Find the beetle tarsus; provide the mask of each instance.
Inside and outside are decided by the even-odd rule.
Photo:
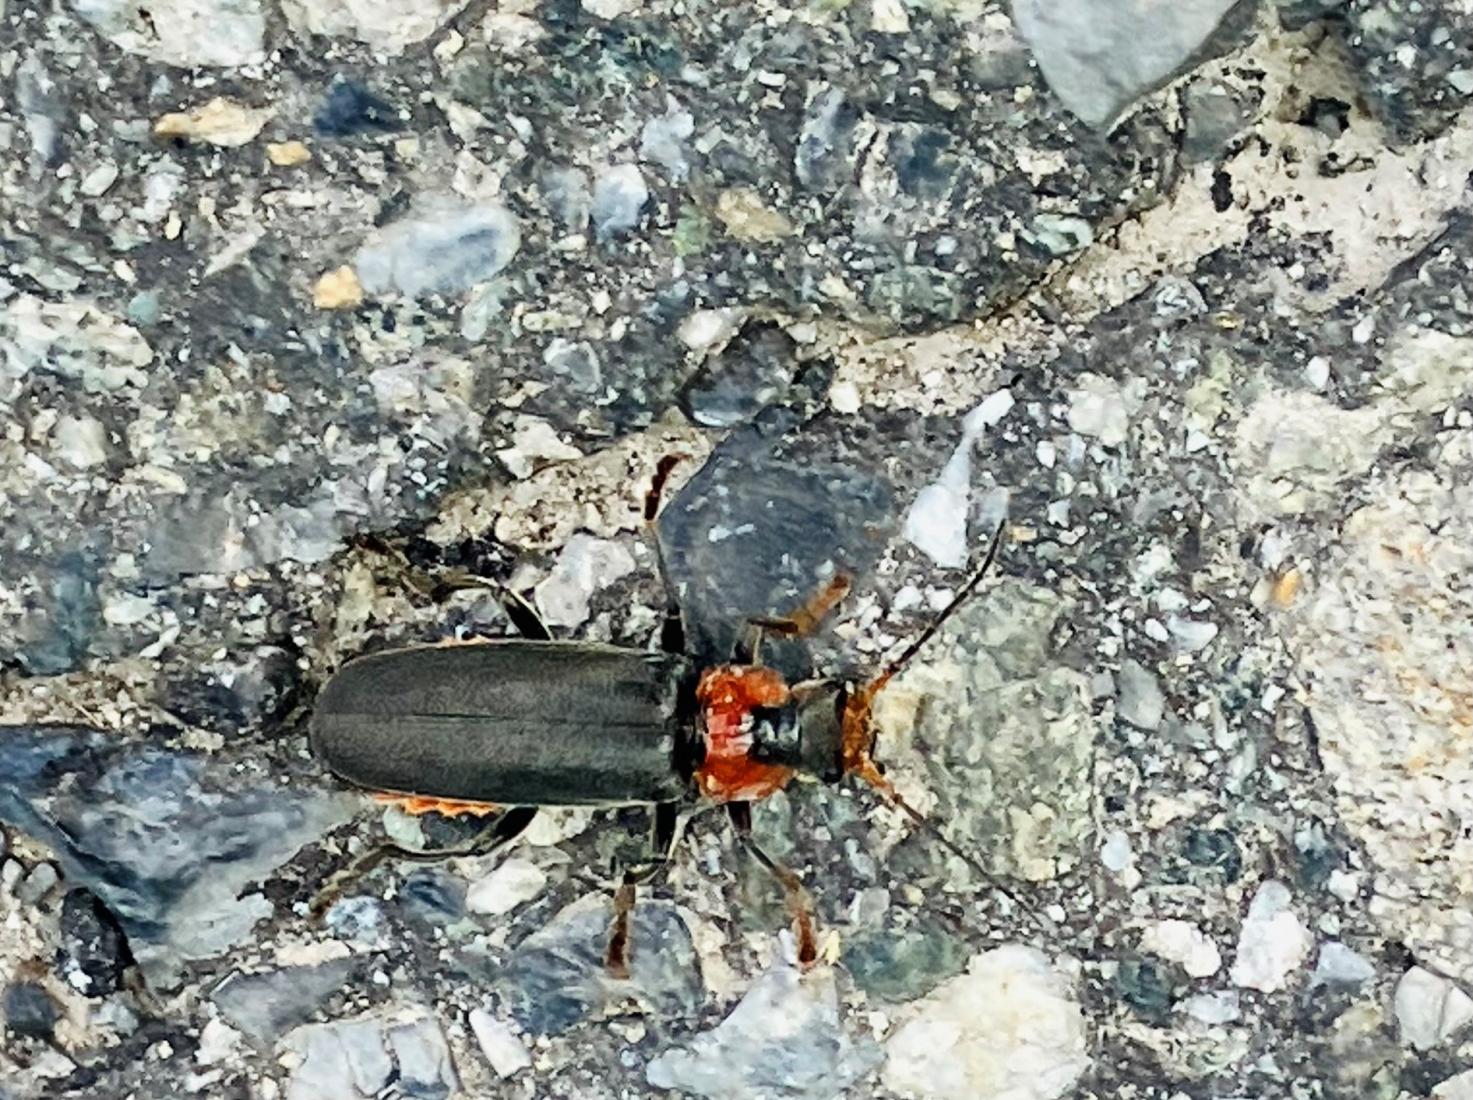
[[[739,842],[783,887],[787,907],[797,942],[797,957],[800,968],[806,970],[814,967],[818,958],[817,937],[811,897],[796,873],[766,853],[756,841],[752,834],[751,804],[747,802],[732,802],[727,804],[728,814]]]
[[[632,912],[636,901],[637,880],[633,872],[626,872],[614,895],[614,911],[604,961],[605,969],[611,977],[621,980],[629,979],[630,929]]]
[[[741,664],[760,664],[760,650],[764,634],[769,632],[785,637],[808,637],[815,633],[825,619],[850,590],[852,581],[846,573],[838,572],[801,604],[786,615],[769,617],[757,616],[749,617],[735,649],[732,660]]]

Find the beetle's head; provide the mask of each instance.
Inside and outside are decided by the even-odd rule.
[[[836,782],[843,776],[843,718],[848,700],[848,685],[836,680],[814,680],[793,685],[789,702],[780,707],[754,708],[753,715],[751,758],[760,762],[784,765],[828,782]]]

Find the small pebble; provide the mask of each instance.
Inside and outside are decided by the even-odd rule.
[[[1473,1000],[1449,981],[1420,967],[1413,967],[1404,974],[1398,983],[1393,996],[1393,1007],[1401,1040],[1419,1051],[1436,1047],[1473,1020]]]
[[[355,308],[362,303],[364,295],[363,288],[356,273],[350,265],[343,265],[322,275],[313,287],[313,305],[319,309],[330,310]]]
[[[1288,984],[1293,971],[1303,963],[1313,944],[1311,934],[1290,907],[1292,897],[1287,885],[1270,879],[1260,886],[1251,903],[1241,931],[1237,953],[1231,972],[1232,981],[1238,986],[1266,992],[1277,992]]]
[[[1240,1018],[1239,996],[1236,992],[1226,991],[1224,992],[1197,994],[1184,999],[1176,1005],[1177,1010],[1205,1024],[1214,1025],[1230,1023]]]
[[[59,883],[60,877],[54,865],[48,862],[43,862],[35,866],[16,891],[17,899],[26,904],[37,904]]]
[[[470,887],[466,897],[466,907],[469,912],[482,915],[498,915],[508,912],[541,893],[547,882],[547,875],[533,863],[520,859],[508,859]]]
[[[1117,713],[1125,722],[1144,730],[1154,730],[1159,728],[1164,718],[1165,701],[1156,676],[1134,660],[1126,660],[1122,666],[1117,681],[1119,696],[1117,704]]]
[[[165,114],[158,119],[154,127],[154,136],[176,138],[224,147],[238,147],[253,141],[275,112],[271,109],[255,109],[226,98],[218,97],[190,111]]]
[[[531,1065],[531,1056],[525,1045],[512,1029],[483,1010],[475,1009],[469,1015],[468,1022],[484,1055],[497,1076],[504,1079]]]
[[[1147,928],[1143,934],[1141,942],[1142,950],[1179,964],[1190,977],[1206,977],[1216,973],[1221,965],[1221,955],[1213,940],[1190,922],[1177,920],[1163,920]]]
[[[649,200],[649,192],[641,171],[631,163],[610,167],[599,176],[594,185],[591,216],[598,240],[605,240],[627,233],[638,225],[644,209]]]
[[[310,148],[303,141],[293,140],[279,143],[268,143],[266,147],[267,158],[276,167],[294,167],[309,162],[312,156]]]
[[[1311,979],[1311,987],[1330,985],[1358,986],[1375,978],[1375,968],[1369,961],[1342,943],[1331,941],[1322,945]]]

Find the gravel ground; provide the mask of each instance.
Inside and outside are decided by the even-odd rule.
[[[998,1100],[1473,1097],[1473,146],[1473,11],[1466,0],[864,0],[809,4],[579,0],[10,0],[0,4],[0,1000],[0,1098],[615,1097]],[[781,894],[712,812],[690,817],[668,873],[639,902],[628,979],[604,971],[612,863],[640,850],[644,811],[550,811],[504,854],[377,868],[314,917],[322,882],[386,835],[407,846],[452,847],[472,825],[383,807],[331,779],[307,749],[306,725],[319,687],[349,657],[398,645],[514,634],[492,591],[435,584],[468,572],[521,593],[560,637],[655,648],[669,579],[696,659],[723,660],[745,616],[781,612],[838,569],[855,587],[818,637],[768,647],[783,673],[866,677],[919,633],[973,570],[1000,523],[1000,555],[984,583],[880,698],[878,753],[924,829],[857,784],[797,783],[756,807],[757,838],[800,872],[817,902],[821,963],[800,973]],[[644,488],[665,455],[681,454],[652,543],[640,523]]]

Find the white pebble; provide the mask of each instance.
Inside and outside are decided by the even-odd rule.
[[[1036,949],[1009,944],[972,958],[967,975],[950,980],[914,1006],[914,1014],[886,1042],[888,1060],[882,1071],[884,1083],[898,1094],[939,1100],[1049,1100],[1068,1095],[1090,1064],[1083,1015],[1067,983]]]
[[[487,875],[472,885],[466,894],[466,907],[469,912],[482,915],[501,915],[538,896],[546,886],[547,876],[543,870],[531,862],[521,859],[507,859]]]
[[[1262,884],[1253,898],[1241,931],[1236,957],[1231,972],[1232,981],[1238,986],[1272,993],[1285,988],[1293,971],[1305,961],[1312,947],[1312,936],[1290,907],[1292,896],[1287,886],[1275,879]]]
[[[847,415],[858,412],[862,406],[862,400],[858,387],[853,382],[845,381],[835,382],[829,393],[830,406],[838,413]]]
[[[505,1024],[480,1008],[469,1013],[468,1021],[480,1047],[495,1073],[501,1078],[506,1078],[531,1065],[532,1061],[530,1053],[519,1037]]]
[[[76,417],[66,416],[57,421],[52,437],[54,450],[61,460],[74,468],[83,469],[102,464],[107,459],[106,432],[100,421],[90,417]]]
[[[1177,1010],[1205,1024],[1218,1025],[1234,1022],[1241,1017],[1239,995],[1231,990],[1222,992],[1198,994],[1186,998],[1176,1006]]]
[[[1100,857],[1102,865],[1113,874],[1120,874],[1128,868],[1133,860],[1133,853],[1130,838],[1123,830],[1116,829],[1109,832],[1100,848]]]
[[[1414,967],[1405,973],[1398,983],[1393,998],[1393,1007],[1402,1041],[1419,1050],[1427,1050],[1437,1046],[1473,1019],[1473,1001],[1450,981],[1419,967]]]
[[[1220,969],[1222,961],[1220,952],[1211,938],[1187,921],[1175,920],[1163,920],[1147,928],[1141,939],[1142,950],[1182,966],[1188,975],[1195,978],[1212,976]]]

